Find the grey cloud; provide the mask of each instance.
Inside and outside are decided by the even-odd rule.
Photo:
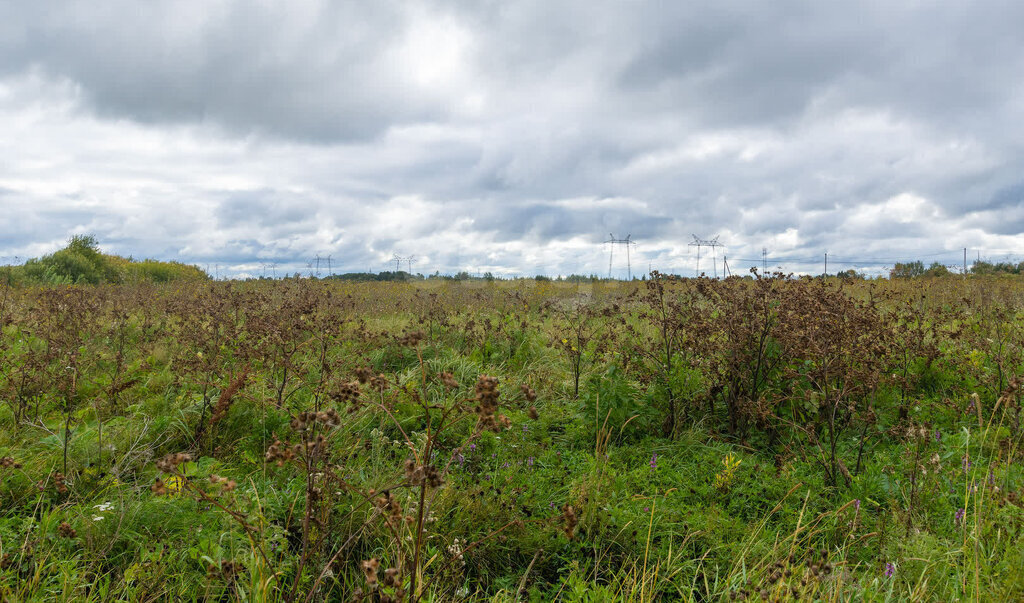
[[[837,4],[797,2],[585,3],[580,0],[469,3],[439,0],[425,3],[292,2],[286,3],[67,2],[0,4],[0,118],[11,135],[0,137],[0,254],[7,255],[64,240],[69,232],[89,229],[119,252],[246,266],[272,260],[301,269],[316,254],[335,254],[340,266],[383,268],[393,252],[429,257],[417,270],[483,266],[535,272],[540,257],[555,271],[607,269],[599,243],[610,231],[640,240],[642,253],[676,267],[691,265],[689,234],[724,235],[732,253],[749,254],[771,245],[795,257],[817,257],[824,249],[934,251],[936,246],[1024,246],[1021,222],[1024,103],[1024,39],[1017,33],[1024,6],[1014,2],[874,3]],[[902,194],[925,200],[916,224],[898,223],[876,209]],[[464,55],[446,56],[440,47],[465,34]],[[416,49],[399,52],[412,35],[427,35]]]

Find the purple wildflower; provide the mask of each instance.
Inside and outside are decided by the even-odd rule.
[[[942,437],[941,433],[937,428],[935,431],[935,439],[936,443],[940,442]]]
[[[649,463],[652,470],[656,470],[658,465],[657,464],[657,460],[658,456],[657,453],[653,453],[651,458],[650,463]]]
[[[960,525],[965,515],[965,508],[960,508],[956,511],[954,520],[956,525]]]
[[[861,504],[861,503],[860,499],[855,499],[854,502],[854,506],[857,511],[859,511]]]
[[[885,569],[883,575],[887,577],[891,577],[895,575],[896,568],[894,564],[890,562],[886,562]]]
[[[527,465],[531,467],[534,465],[534,457],[530,456],[527,460]]]
[[[968,470],[972,465],[972,464],[969,458],[969,455],[965,454],[963,457],[962,462],[964,472],[967,472]]]

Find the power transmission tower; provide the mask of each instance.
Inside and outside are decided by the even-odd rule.
[[[609,253],[609,269],[608,278],[611,279],[612,275],[614,248],[616,244],[624,245],[626,249],[627,269],[627,280],[631,280],[631,269],[630,246],[637,244],[631,240],[631,234],[628,234],[625,239],[616,239],[613,233],[609,233],[610,238],[604,242],[610,244]]]
[[[331,265],[331,255],[328,255],[327,259],[328,265],[328,270],[329,276],[333,275],[333,273]]]
[[[408,267],[408,274],[412,275],[412,264],[416,262],[416,256],[414,255],[406,257],[402,257],[396,254],[394,254],[392,259],[395,263],[395,271],[396,273],[400,271],[400,267],[402,262],[406,262]]]
[[[699,277],[701,273],[699,269],[700,256],[702,247],[711,247],[713,255],[713,260],[714,274],[716,279],[718,278],[717,269],[717,255],[715,251],[717,247],[724,247],[724,245],[718,242],[718,236],[716,236],[712,239],[702,239],[694,234],[693,237],[694,241],[688,244],[689,246],[697,248],[697,262],[696,275]]]

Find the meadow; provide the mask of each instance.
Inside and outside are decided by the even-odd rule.
[[[200,280],[87,285],[0,284],[0,601],[787,601],[1024,600],[1021,397],[1024,369],[1024,280],[1017,276],[954,276],[880,280],[771,276],[685,279],[654,273],[639,281],[487,281],[353,282],[307,279],[219,282]]]

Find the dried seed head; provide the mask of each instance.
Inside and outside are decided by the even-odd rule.
[[[441,381],[446,388],[451,389],[457,389],[459,385],[453,374],[449,372],[441,372],[439,376]]]
[[[426,466],[422,465],[418,465],[411,459],[407,459],[404,465],[405,476],[408,482],[414,486],[420,486],[425,485],[432,488],[436,488],[443,484],[443,479],[437,467],[432,465]]]
[[[265,462],[275,462],[279,467],[283,466],[285,462],[289,461],[295,458],[295,453],[294,449],[278,439],[276,439],[268,448],[265,457]]]
[[[374,375],[372,368],[368,366],[363,366],[355,369],[355,374],[359,383],[362,384],[367,384]]]
[[[368,586],[375,586],[377,583],[377,573],[379,566],[379,561],[375,558],[361,562],[361,570],[363,571],[366,582]]]
[[[156,465],[159,470],[164,473],[172,473],[176,472],[178,466],[182,464],[193,460],[193,456],[188,453],[180,453],[168,454],[157,461]]]
[[[561,508],[562,512],[563,531],[570,540],[574,538],[574,533],[578,523],[578,518],[573,505],[566,504]]]

